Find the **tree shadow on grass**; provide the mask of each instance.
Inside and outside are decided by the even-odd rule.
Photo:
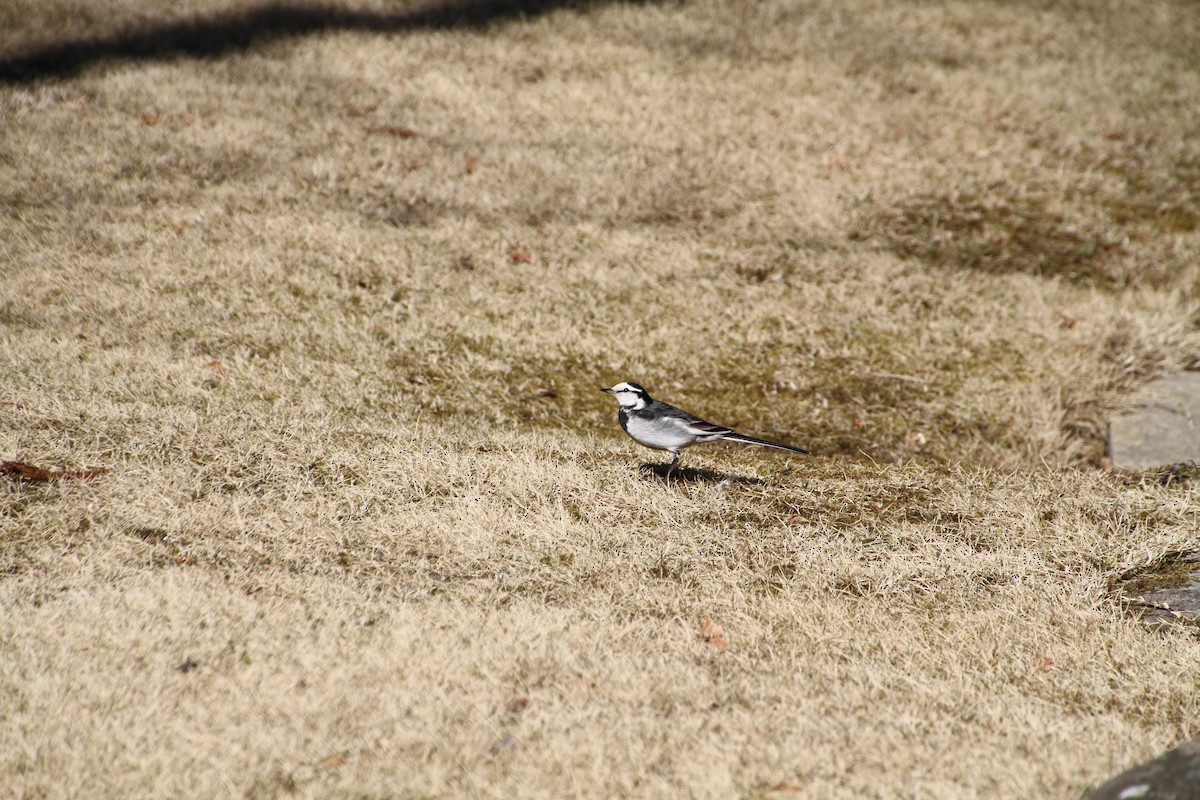
[[[23,84],[49,78],[66,78],[97,62],[110,59],[163,60],[181,56],[214,57],[281,38],[308,35],[331,30],[385,33],[447,29],[481,29],[493,24],[534,17],[565,8],[581,10],[606,4],[613,0],[450,0],[394,12],[361,9],[297,0],[290,2],[267,2],[247,8],[148,24],[115,32],[47,43],[16,55],[0,55],[0,83]]]
[[[763,486],[772,485],[768,481],[752,476],[733,475],[712,470],[697,468],[679,467],[671,472],[669,463],[642,463],[639,468],[641,472],[647,473],[668,484],[678,483],[691,484],[722,484],[755,485]]]

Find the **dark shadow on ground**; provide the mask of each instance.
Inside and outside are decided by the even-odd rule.
[[[394,12],[363,10],[298,0],[291,2],[270,2],[242,9],[148,25],[90,37],[82,37],[40,45],[22,53],[0,55],[0,83],[21,84],[49,78],[66,78],[93,64],[110,59],[139,60],[163,60],[181,56],[213,57],[258,45],[271,40],[333,30],[384,33],[458,28],[480,29],[492,24],[539,16],[561,8],[583,9],[606,4],[613,0],[450,0]]]
[[[771,485],[758,477],[734,475],[700,468],[679,467],[671,472],[669,463],[644,463],[640,465],[640,470],[644,473],[649,473],[661,480],[668,483],[715,484],[726,483],[744,485]]]

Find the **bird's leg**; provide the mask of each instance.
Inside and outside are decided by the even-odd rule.
[[[673,456],[672,460],[667,472],[667,478],[669,479],[675,470],[680,459],[680,451],[676,450],[671,451]]]

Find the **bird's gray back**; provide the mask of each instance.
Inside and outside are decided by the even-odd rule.
[[[653,401],[642,409],[621,412],[620,421],[625,432],[640,443],[651,448],[670,450],[688,446],[697,442],[720,438],[733,431],[727,428],[709,423],[691,414],[661,401]]]

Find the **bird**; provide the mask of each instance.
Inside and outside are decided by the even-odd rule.
[[[638,443],[649,448],[668,451],[672,454],[672,460],[667,473],[669,477],[677,467],[682,449],[696,444],[721,440],[766,446],[800,454],[808,454],[807,450],[789,445],[757,438],[739,433],[730,428],[711,423],[667,403],[654,399],[640,384],[625,381],[600,390],[615,397],[620,406],[618,420],[623,430]]]

